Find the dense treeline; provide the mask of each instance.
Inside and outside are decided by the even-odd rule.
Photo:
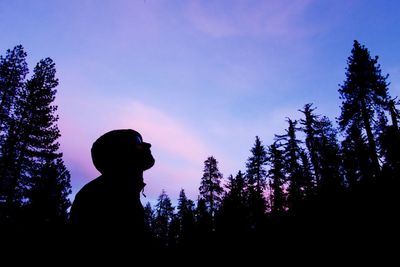
[[[388,233],[393,234],[397,228],[400,198],[397,190],[400,184],[400,135],[398,123],[399,115],[396,98],[389,96],[387,75],[383,75],[377,57],[371,57],[367,48],[355,41],[347,62],[346,78],[338,90],[342,101],[340,115],[337,119],[338,127],[327,117],[319,114],[311,102],[298,111],[303,117],[299,120],[287,119],[288,126],[283,134],[276,135],[273,144],[265,146],[257,135],[246,165],[246,170],[228,176],[224,184],[216,159],[212,156],[206,159],[196,206],[187,196],[182,188],[175,213],[165,190],[161,195],[154,210],[148,202],[146,209],[148,226],[162,248],[188,248],[187,244],[220,248],[244,249],[266,247],[280,250],[278,243],[284,239],[287,247],[291,242],[300,243],[314,239],[314,249],[321,245],[324,239],[335,238],[344,249],[343,240],[356,239],[371,239],[374,235],[383,237]],[[297,136],[304,136],[303,141]]]
[[[383,235],[397,231],[400,176],[400,138],[398,101],[389,94],[387,76],[381,73],[378,57],[372,57],[366,47],[355,41],[347,62],[346,77],[338,90],[342,101],[340,115],[337,120],[338,127],[327,117],[317,113],[316,107],[310,102],[299,110],[300,120],[287,118],[287,129],[282,133],[276,135],[272,144],[266,146],[257,135],[246,164],[246,170],[241,170],[225,179],[219,170],[217,159],[210,155],[205,161],[197,200],[193,201],[181,190],[176,209],[166,192],[162,191],[154,208],[148,202],[145,208],[145,222],[158,248],[190,250],[207,247],[209,254],[218,253],[218,248],[245,249],[267,247],[285,251],[293,244],[302,244],[304,240],[314,240],[314,250],[323,238],[341,240],[345,237],[360,238],[364,236]],[[0,225],[20,223],[58,225],[64,224],[68,216],[70,185],[70,175],[63,162],[57,141],[60,135],[57,125],[56,107],[53,103],[58,83],[54,62],[48,58],[38,62],[29,80],[25,52],[22,46],[17,46],[0,57]]]
[[[53,104],[55,98],[58,81],[56,74],[55,63],[49,58],[45,58],[37,63],[30,78],[27,80],[28,68],[26,60],[27,54],[20,44],[0,57],[0,225],[47,225],[52,226],[65,224],[68,217],[67,211],[70,205],[68,196],[71,192],[70,175],[63,162],[57,141],[60,136],[60,132],[56,124],[58,119],[56,114],[57,106]]]

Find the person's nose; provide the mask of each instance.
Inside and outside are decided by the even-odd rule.
[[[150,143],[142,142],[142,145],[146,148],[151,148],[151,144]]]

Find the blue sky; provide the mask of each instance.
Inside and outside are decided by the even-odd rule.
[[[355,39],[368,47],[373,56],[379,55],[383,73],[390,73],[390,91],[393,96],[400,94],[400,22],[398,18],[400,1],[350,0],[342,1],[292,0],[241,1],[237,0],[217,1],[140,0],[134,1],[123,0],[103,1],[82,0],[78,1],[38,1],[0,0],[0,51],[22,44],[27,51],[30,70],[40,58],[51,57],[55,62],[60,83],[56,101],[59,106],[59,126],[62,132],[61,145],[67,167],[71,170],[74,194],[86,183],[98,175],[90,161],[90,148],[93,141],[104,132],[118,128],[132,128],[141,132],[145,140],[151,143],[157,165],[145,173],[147,200],[155,200],[163,188],[175,200],[181,188],[185,189],[191,198],[196,198],[205,159],[210,155],[215,156],[225,177],[243,168],[257,134],[267,146],[272,142],[274,134],[283,133],[286,126],[285,117],[300,118],[300,113],[296,111],[308,102],[318,107],[317,111],[334,119],[339,113],[338,84],[343,83],[347,57]]]

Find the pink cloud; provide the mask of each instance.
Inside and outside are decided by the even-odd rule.
[[[62,133],[61,144],[61,149],[64,153],[64,158],[72,173],[73,184],[81,186],[98,175],[91,161],[90,150],[92,144],[99,136],[108,131],[115,129],[131,128],[140,132],[145,140],[152,144],[152,152],[156,159],[156,165],[144,175],[147,185],[146,190],[149,198],[155,199],[164,187],[173,199],[177,198],[181,188],[184,188],[191,197],[196,198],[204,161],[208,155],[208,150],[206,145],[191,128],[172,116],[156,108],[139,102],[116,99],[104,99],[100,97],[88,97],[84,99],[93,99],[89,102],[69,100],[74,103],[74,110],[70,110],[71,114],[65,113],[60,123],[60,129]],[[79,188],[74,188],[75,193]],[[68,103],[63,103],[64,107]]]
[[[138,102],[132,101],[126,101],[121,106],[116,113],[117,118],[115,128],[130,128],[137,129],[142,135],[144,139],[152,144],[152,150],[153,154],[156,159],[156,163],[154,167],[145,173],[146,191],[149,199],[156,199],[160,193],[161,189],[165,189],[167,193],[174,201],[179,197],[179,191],[183,188],[188,196],[194,200],[197,198],[199,185],[203,169],[203,163],[211,151],[206,144],[191,127],[185,124],[173,116],[155,107]]]
[[[121,127],[137,129],[143,135],[144,139],[149,141],[155,148],[162,150],[166,153],[191,163],[203,162],[206,156],[208,150],[203,142],[195,132],[191,129],[171,116],[153,107],[137,102],[130,102],[132,103],[127,103],[120,109],[118,117],[118,124]]]
[[[60,148],[63,153],[63,158],[66,164],[69,169],[79,170],[79,174],[83,175],[83,177],[71,177],[74,179],[84,179],[86,182],[94,178],[99,175],[98,171],[94,167],[91,160],[90,150],[93,140],[90,140],[88,133],[84,128],[80,127],[76,121],[69,121],[67,117],[63,117],[60,121],[59,126],[62,135],[60,139]]]
[[[180,190],[184,189],[187,196],[194,200],[197,199],[198,193],[199,195],[198,189],[200,185],[200,180],[202,173],[202,163],[198,164],[198,166],[182,166],[178,167],[170,166],[162,162],[157,162],[155,166],[151,169],[145,173],[144,178],[147,185],[145,189],[145,193],[151,198],[156,198],[160,194],[162,189],[166,190],[167,194],[174,200],[178,198]]]

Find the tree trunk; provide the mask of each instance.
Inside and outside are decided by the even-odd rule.
[[[362,114],[364,126],[367,134],[368,144],[368,148],[372,164],[373,175],[376,177],[379,173],[380,169],[380,167],[378,159],[376,145],[372,131],[369,115],[366,110],[365,104],[363,101],[362,106]]]
[[[389,105],[389,109],[391,117],[392,123],[393,126],[396,131],[397,133],[399,129],[398,126],[398,122],[397,120],[398,116],[394,101],[395,100],[390,100]]]
[[[320,183],[320,174],[319,170],[318,157],[316,153],[315,145],[315,141],[313,140],[309,140],[308,145],[308,149],[310,153],[311,157],[311,161],[312,165],[313,165],[315,178],[316,186],[319,187]],[[311,136],[310,139],[312,138]]]

